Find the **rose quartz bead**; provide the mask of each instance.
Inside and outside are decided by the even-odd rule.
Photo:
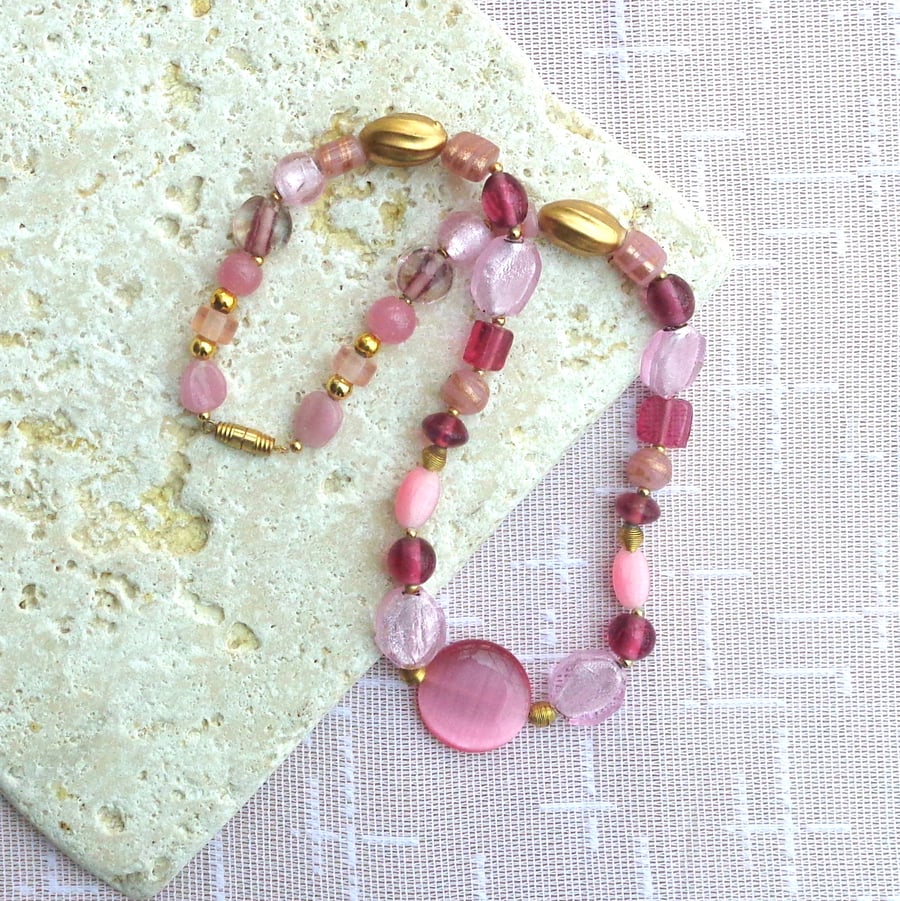
[[[682,448],[686,446],[691,432],[693,411],[690,402],[676,398],[664,398],[653,395],[646,398],[638,408],[637,421],[637,435],[639,440],[645,443],[671,448]]]
[[[474,370],[462,368],[457,370],[449,376],[441,389],[441,397],[449,407],[456,409],[462,414],[469,415],[481,412],[487,404],[490,396],[490,389],[485,379]]]
[[[618,495],[615,506],[617,515],[629,524],[638,525],[646,525],[657,521],[661,514],[660,506],[653,498],[636,492],[627,492]]]
[[[467,180],[478,182],[487,175],[491,167],[498,161],[500,152],[498,147],[490,141],[476,134],[469,132],[460,132],[449,139],[442,150],[441,163],[452,173]]]
[[[219,407],[227,397],[227,384],[224,376],[215,363],[210,360],[194,360],[188,363],[180,383],[180,397],[182,406],[192,413],[200,413],[209,412]]]
[[[504,367],[513,342],[513,332],[497,324],[477,320],[473,325],[463,355],[463,360],[475,368],[488,371],[499,371]]]
[[[217,274],[218,284],[227,291],[236,296],[246,296],[253,293],[262,282],[262,269],[252,255],[241,249],[228,254],[219,266]]]
[[[644,447],[633,453],[626,465],[626,476],[631,483],[637,487],[657,491],[669,484],[672,474],[672,464],[668,455],[652,447]]]
[[[341,404],[324,391],[315,391],[303,397],[295,413],[293,421],[293,437],[304,445],[313,448],[320,448],[327,444],[336,434],[340,428],[343,420],[343,410]]]
[[[568,719],[569,723],[578,726],[589,726],[598,724],[616,712],[624,701],[627,684],[626,671],[619,665],[617,656],[607,649],[596,648],[578,651],[568,656],[554,666],[548,677],[548,701]]]
[[[406,536],[394,541],[387,553],[386,565],[389,573],[396,582],[403,585],[417,585],[426,581],[433,575],[436,565],[436,556],[433,546],[423,538]]]
[[[362,387],[369,383],[377,370],[377,364],[374,359],[365,357],[358,353],[353,346],[346,345],[339,348],[333,359],[332,367],[334,373],[342,377],[354,385]]]
[[[397,490],[394,506],[396,520],[401,527],[407,529],[419,529],[433,514],[441,495],[441,480],[438,472],[428,470],[423,467],[416,467],[407,474]]]
[[[446,412],[440,412],[427,416],[422,423],[422,428],[429,442],[443,448],[454,448],[466,444],[469,438],[466,426],[458,417]]]
[[[217,344],[226,345],[231,343],[237,328],[238,322],[235,317],[205,305],[198,309],[191,323],[191,327],[194,332],[204,338]]]
[[[445,296],[452,286],[453,270],[447,258],[436,249],[426,247],[413,250],[400,257],[397,275],[397,284],[401,292],[412,300],[427,303]]]
[[[494,238],[476,260],[470,284],[470,292],[476,306],[482,313],[491,317],[516,315],[521,312],[532,296],[540,278],[542,264],[540,252],[532,241],[510,241],[504,238]]]
[[[607,639],[611,651],[623,659],[634,661],[642,659],[649,655],[654,649],[656,639],[654,627],[646,618],[630,613],[622,613],[612,619],[607,628]]]
[[[437,654],[428,666],[427,675],[416,692],[422,722],[436,739],[457,750],[475,753],[493,750],[511,741],[521,730],[527,721],[531,703],[531,685],[524,667],[510,652],[500,646],[484,640],[466,640],[447,645]]]
[[[463,266],[473,264],[492,238],[492,232],[482,218],[476,214],[464,211],[453,212],[443,220],[438,231],[438,244],[454,264]]]
[[[522,223],[528,213],[528,197],[524,187],[515,177],[505,172],[497,172],[488,176],[482,191],[482,207],[487,218],[494,227],[511,228]]]
[[[432,596],[422,589],[414,594],[406,594],[403,588],[397,587],[386,593],[379,604],[375,614],[375,641],[382,653],[393,663],[402,668],[415,668],[427,665],[447,642],[447,626],[444,612]]]
[[[612,253],[610,260],[625,276],[639,285],[646,286],[660,275],[666,262],[666,254],[652,238],[637,230],[631,230],[626,235],[621,245]]]
[[[418,323],[416,313],[410,304],[395,296],[386,296],[374,302],[368,311],[366,320],[368,328],[385,344],[398,344],[407,340],[413,333]]]
[[[706,352],[706,338],[690,324],[674,330],[658,330],[644,350],[641,363],[640,376],[645,386],[659,396],[670,397],[690,387],[702,367]]]
[[[311,154],[303,152],[296,152],[283,157],[276,165],[273,176],[273,182],[284,203],[291,206],[299,206],[312,203],[322,194],[325,184],[325,178]]]
[[[677,328],[687,323],[694,313],[695,299],[691,286],[683,279],[676,275],[671,274],[655,279],[649,283],[642,299],[646,309],[663,328]]]
[[[323,175],[327,178],[332,178],[343,174],[355,168],[364,166],[367,160],[364,148],[357,137],[353,135],[347,135],[315,147],[314,159]]]
[[[271,252],[284,246],[289,239],[292,231],[292,222],[289,211],[279,202],[269,196],[254,196],[249,199],[239,208],[234,217],[232,225],[232,236],[236,245],[253,256],[265,257]]]
[[[648,562],[642,550],[629,551],[621,547],[616,553],[612,567],[612,579],[615,596],[621,605],[629,609],[640,608],[645,604],[649,596],[650,582],[650,571]]]

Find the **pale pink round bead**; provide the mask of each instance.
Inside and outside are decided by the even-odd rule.
[[[626,474],[630,483],[640,488],[646,488],[651,491],[657,491],[669,484],[672,476],[672,467],[671,460],[668,455],[652,447],[644,447],[633,453],[626,465]]]
[[[470,292],[477,308],[488,317],[509,316],[520,313],[532,296],[540,278],[542,264],[539,250],[532,241],[510,241],[499,237],[493,239],[479,256],[474,267],[470,284]]]
[[[463,211],[453,212],[443,220],[438,231],[438,244],[455,264],[463,266],[473,264],[492,237],[492,232],[482,217],[474,213]]]
[[[418,323],[416,314],[412,306],[396,296],[385,296],[374,302],[367,312],[366,320],[368,328],[385,344],[398,344],[407,340],[413,333]]]
[[[235,317],[203,304],[197,311],[191,323],[192,330],[200,336],[217,344],[226,345],[232,342],[238,323]]]
[[[325,185],[325,178],[310,153],[298,152],[283,157],[276,165],[273,176],[273,182],[284,203],[290,206],[298,206],[312,203],[321,195]]]
[[[649,597],[650,583],[650,571],[648,562],[642,550],[629,551],[624,548],[620,548],[615,555],[612,567],[612,579],[615,596],[622,606],[628,609],[634,609],[643,607]]]
[[[333,438],[340,429],[343,418],[343,410],[341,404],[324,391],[315,391],[305,396],[298,405],[293,422],[293,437],[304,445],[313,448],[321,448]]]
[[[440,498],[441,490],[441,479],[437,472],[428,470],[423,467],[416,467],[407,474],[397,490],[394,507],[397,522],[403,529],[418,529],[432,516]]]
[[[645,286],[658,277],[663,270],[667,259],[665,251],[649,236],[637,230],[630,230],[625,236],[620,246],[612,253],[610,260],[624,275],[638,285]]]
[[[243,250],[238,250],[228,254],[218,268],[217,279],[220,286],[235,296],[246,296],[253,293],[262,282],[262,268],[251,254]]]
[[[706,338],[690,324],[674,330],[660,330],[656,332],[644,351],[641,362],[640,379],[654,393],[663,397],[671,397],[690,387],[702,367],[706,352]]]
[[[557,664],[550,673],[548,679],[548,700],[574,725],[596,725],[609,717],[620,708],[624,700],[627,683],[625,671],[619,664],[617,656],[605,647],[578,651],[570,655]]]
[[[339,348],[333,360],[333,372],[347,380],[353,385],[363,387],[369,383],[377,370],[377,365],[374,359],[365,357],[359,354],[353,346],[346,345]]]
[[[448,406],[456,409],[461,413],[467,415],[474,414],[482,411],[487,404],[490,396],[490,388],[485,379],[478,373],[472,369],[466,368],[460,368],[450,375],[441,388],[441,397]]]
[[[320,170],[326,178],[332,178],[343,174],[355,168],[364,166],[367,160],[364,148],[358,138],[354,135],[346,135],[334,140],[315,147],[314,158]]]
[[[467,180],[475,182],[482,180],[489,172],[491,167],[498,161],[500,153],[499,147],[483,137],[470,132],[460,132],[448,140],[441,153],[441,163],[452,173]]]
[[[182,376],[180,384],[180,398],[183,407],[193,413],[210,412],[222,405],[227,396],[227,384],[224,376],[214,361],[208,360],[199,360],[195,359],[188,364]]]
[[[384,656],[401,668],[415,668],[427,665],[447,642],[447,625],[444,613],[433,597],[421,588],[416,594],[406,594],[403,587],[397,587],[386,593],[380,602],[375,614],[375,641]]]

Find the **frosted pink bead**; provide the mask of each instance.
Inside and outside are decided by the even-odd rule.
[[[671,460],[668,455],[652,447],[644,447],[633,453],[626,465],[626,476],[631,483],[637,487],[657,491],[669,484],[672,474],[672,467]]]
[[[488,173],[492,165],[498,161],[500,152],[498,146],[478,135],[470,132],[460,132],[448,140],[441,153],[441,163],[454,174],[465,179],[476,182],[484,178]]]
[[[672,331],[664,330],[657,331],[645,349],[641,361],[640,376],[643,383],[654,393],[663,397],[671,397],[686,389],[693,383],[703,364],[706,352],[706,338],[690,324]]]
[[[447,625],[444,613],[433,597],[421,588],[416,594],[407,594],[398,586],[384,595],[375,612],[375,641],[384,656],[400,668],[415,668],[427,665],[447,642]]]
[[[273,182],[284,203],[291,206],[298,206],[312,203],[322,194],[325,184],[325,178],[312,156],[308,153],[298,152],[283,157],[276,165],[273,175]]]
[[[649,565],[642,550],[629,551],[621,547],[616,553],[612,567],[612,579],[615,596],[622,606],[631,609],[643,607],[649,597],[650,581],[650,574]]]
[[[227,397],[227,384],[224,376],[214,361],[208,360],[194,360],[188,364],[182,376],[180,384],[180,398],[183,407],[193,413],[209,412],[219,407]]]
[[[441,480],[438,473],[421,467],[416,467],[407,474],[397,490],[394,507],[396,520],[402,529],[419,529],[433,514],[441,495]]]
[[[666,252],[651,238],[638,230],[631,230],[626,235],[621,245],[612,253],[610,260],[623,274],[638,285],[645,286],[659,276],[666,262]]]
[[[339,348],[333,359],[333,372],[349,381],[353,385],[362,387],[369,383],[377,370],[377,365],[374,359],[364,357],[357,352],[353,346],[346,345]]]
[[[237,328],[238,323],[235,317],[203,304],[197,311],[191,323],[192,330],[197,334],[217,344],[227,345],[231,343]]]
[[[491,239],[493,234],[481,216],[465,211],[453,212],[443,220],[438,231],[438,244],[456,265],[472,265]]]
[[[533,294],[540,277],[542,266],[540,252],[532,241],[510,241],[500,237],[492,239],[475,263],[470,285],[470,292],[477,308],[490,317],[517,315],[523,309]]]
[[[462,368],[452,373],[445,382],[441,389],[441,397],[449,407],[457,409],[462,414],[469,415],[481,412],[487,404],[490,396],[490,389],[485,379],[472,369]]]
[[[315,147],[314,158],[323,175],[327,178],[333,178],[354,169],[365,165],[367,160],[364,148],[357,137],[353,135],[347,135]]]
[[[643,659],[653,651],[656,641],[655,629],[645,617],[629,613],[621,613],[612,619],[607,627],[607,640],[611,651],[623,659],[634,661]]]
[[[252,255],[243,250],[238,250],[227,255],[218,268],[217,276],[218,284],[227,291],[236,296],[246,296],[253,293],[262,282],[262,269]]]
[[[413,333],[418,323],[416,314],[412,306],[396,296],[386,296],[374,302],[367,313],[366,321],[368,328],[385,344],[398,344],[407,340]]]
[[[606,648],[576,651],[558,663],[548,675],[548,700],[574,725],[596,725],[609,717],[619,709],[624,701],[627,682],[625,671],[618,663],[616,655]]]
[[[323,447],[334,437],[341,427],[343,416],[342,405],[324,391],[315,391],[303,397],[295,413],[293,424],[293,437],[304,445],[313,448]]]
[[[440,741],[457,750],[469,752],[483,752],[495,749],[509,742],[520,732],[528,718],[531,701],[531,688],[528,676],[521,663],[506,649],[485,640],[464,640],[448,645],[437,654],[428,667],[426,678],[418,688],[417,697],[420,714],[426,728]]]

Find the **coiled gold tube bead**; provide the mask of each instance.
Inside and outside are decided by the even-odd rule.
[[[264,456],[271,454],[275,446],[275,439],[257,429],[231,422],[220,422],[215,424],[214,436],[218,441],[228,446],[251,454]]]

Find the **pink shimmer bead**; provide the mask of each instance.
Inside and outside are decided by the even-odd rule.
[[[180,381],[180,399],[183,407],[193,413],[209,412],[221,406],[227,396],[227,384],[224,376],[214,361],[208,360],[195,360],[188,363]]]
[[[423,432],[431,443],[443,448],[454,448],[466,444],[469,438],[466,426],[458,417],[446,412],[440,412],[427,416],[422,423]]]
[[[652,447],[644,447],[633,453],[626,465],[626,476],[633,485],[653,491],[657,491],[669,484],[672,474],[672,464],[668,455]]]
[[[470,292],[476,307],[487,316],[494,317],[516,315],[522,311],[532,296],[540,278],[542,263],[539,250],[532,241],[510,241],[505,238],[499,237],[493,239],[478,257],[473,270],[470,286]]]
[[[454,264],[463,266],[473,264],[491,239],[492,233],[483,219],[476,214],[464,211],[457,211],[447,216],[442,222],[438,231],[438,244]]]
[[[293,437],[304,445],[313,448],[320,448],[326,445],[336,434],[342,425],[343,411],[341,404],[324,391],[315,391],[303,397],[298,406],[293,419]]]
[[[192,330],[198,335],[216,344],[226,345],[231,343],[237,328],[238,322],[235,317],[203,304],[197,311],[191,323]]]
[[[456,409],[462,414],[469,415],[481,412],[487,405],[490,395],[490,387],[484,378],[472,369],[462,368],[452,373],[441,388],[440,397],[446,402],[449,407]]]
[[[521,663],[508,650],[488,641],[474,639],[456,642],[444,647],[429,664],[425,680],[420,684],[417,693],[418,706],[423,723],[435,738],[454,749],[473,753],[490,751],[511,741],[521,730],[527,721],[531,703],[531,685],[527,674]]]
[[[273,175],[273,182],[284,203],[290,206],[299,206],[312,203],[322,194],[325,184],[325,179],[311,154],[303,152],[296,152],[283,157],[276,165]]]
[[[497,172],[488,176],[482,191],[482,207],[487,218],[494,227],[511,228],[522,223],[525,219],[528,211],[528,196],[522,184],[513,176],[505,172]]]
[[[612,579],[615,596],[622,606],[631,609],[643,607],[649,597],[650,583],[650,573],[648,561],[642,550],[629,551],[622,547],[616,553],[612,567]]]
[[[422,589],[414,594],[406,594],[403,588],[397,587],[386,593],[380,602],[375,614],[375,641],[384,656],[397,666],[411,669],[427,665],[447,642],[447,625],[444,612],[431,595]]]
[[[691,432],[693,410],[689,401],[676,398],[664,398],[652,395],[644,400],[638,409],[637,420],[637,435],[639,440],[645,443],[670,448],[682,448],[686,446]]]
[[[217,274],[218,284],[227,291],[236,296],[246,296],[253,293],[262,282],[262,269],[252,255],[241,249],[228,254],[219,266]]]
[[[621,245],[612,253],[610,260],[624,275],[638,285],[645,286],[660,275],[666,262],[666,254],[652,238],[637,230],[631,230],[626,235]]]
[[[548,701],[574,725],[587,726],[597,725],[615,713],[624,701],[627,684],[626,672],[618,663],[618,657],[607,649],[595,648],[574,652],[555,665],[548,676]]]
[[[690,324],[674,330],[658,330],[644,351],[641,362],[640,375],[642,381],[649,390],[662,397],[670,397],[690,387],[702,367],[706,352],[706,338]]]
[[[269,253],[282,247],[287,243],[292,232],[292,222],[289,211],[279,202],[270,196],[254,196],[247,200],[236,212],[232,224],[232,235],[235,245],[253,256],[266,257]]]
[[[396,296],[385,296],[374,302],[367,314],[366,320],[368,328],[385,344],[398,344],[407,340],[413,333],[418,323],[416,314],[412,306]]]
[[[423,467],[416,467],[407,474],[397,490],[394,506],[395,516],[400,527],[406,529],[419,529],[433,514],[441,496],[441,480],[438,472],[428,470]]]
[[[479,181],[487,175],[491,167],[498,161],[500,153],[499,147],[483,137],[470,132],[460,132],[448,140],[441,153],[441,163],[452,173],[467,180],[475,182]]]
[[[642,300],[645,307],[662,328],[677,328],[687,323],[694,313],[695,299],[691,286],[683,279],[677,275],[669,274],[664,277],[657,278],[650,282],[645,291]]]
[[[377,364],[374,359],[365,357],[358,353],[353,346],[345,345],[338,350],[333,359],[332,366],[333,372],[345,379],[355,386],[365,387],[371,380],[377,369]]]
[[[624,659],[634,661],[642,659],[649,655],[654,649],[656,639],[654,627],[646,618],[630,613],[622,613],[613,618],[607,626],[607,640],[611,651]]]
[[[474,368],[489,371],[499,371],[504,367],[513,342],[513,332],[497,324],[477,320],[473,325],[463,355],[463,360]]]
[[[318,146],[314,149],[314,159],[323,175],[327,178],[332,178],[343,174],[353,169],[364,166],[367,160],[364,148],[357,137],[353,135],[346,135]]]
[[[394,542],[388,551],[386,562],[387,569],[392,578],[401,585],[418,585],[428,580],[436,569],[436,556],[433,546],[423,538],[406,536]]]
[[[447,258],[435,248],[423,247],[408,252],[400,257],[397,275],[397,284],[400,292],[412,300],[426,303],[444,297],[451,289],[453,278],[453,270]]]
[[[646,525],[657,521],[662,513],[659,506],[654,498],[635,492],[627,492],[618,495],[615,504],[617,515],[627,523],[635,525]]]

